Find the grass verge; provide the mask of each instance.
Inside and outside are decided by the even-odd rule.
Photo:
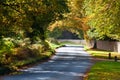
[[[88,76],[86,80],[120,80],[120,75],[119,77],[120,73],[120,62],[107,61],[104,61],[100,62],[95,63],[95,65],[93,65],[93,66],[88,74]]]
[[[108,58],[110,52],[111,54],[111,59],[114,59],[115,56],[119,57],[117,58],[120,59],[120,53],[115,52],[111,52],[103,50],[93,49],[87,49],[86,51],[92,55],[93,57],[98,58],[108,59],[109,57]]]
[[[120,62],[114,62],[114,60],[109,60],[108,57],[109,53],[111,53],[111,59],[113,59],[115,55],[116,56],[117,56],[119,60],[120,58],[120,53],[114,52],[110,52],[102,50],[92,49],[87,49],[86,51],[92,55],[95,60],[96,63],[92,66],[88,74],[86,79],[84,80],[120,80],[120,75],[119,77],[120,73]],[[99,61],[98,58],[102,60],[103,61]]]

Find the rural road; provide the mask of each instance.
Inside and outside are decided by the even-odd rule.
[[[2,80],[82,80],[82,79],[85,74],[85,73],[87,70],[92,64],[90,55],[84,51],[82,46],[70,45],[65,46],[67,47],[62,47],[57,49],[56,51],[56,55],[51,58],[48,62],[45,62],[24,70],[21,70],[22,73],[20,74],[10,75],[2,77]]]

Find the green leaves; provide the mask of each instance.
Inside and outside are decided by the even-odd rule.
[[[0,2],[0,15],[1,19],[0,17],[0,22],[2,25],[0,26],[0,30],[4,32],[1,32],[0,34],[5,36],[5,35],[9,34],[6,32],[9,26],[9,30],[11,33],[11,30],[15,32],[15,33],[19,33],[21,32],[18,32],[22,30],[24,34],[28,33],[32,34],[33,37],[36,36],[45,36],[45,34],[50,23],[63,18],[62,14],[68,11],[67,7],[66,0],[11,0],[13,1],[8,0],[4,0]],[[30,36],[26,36],[31,38],[33,38]],[[6,26],[8,27],[5,27]]]
[[[120,32],[117,30],[120,30],[119,24],[120,26],[120,21],[118,16],[120,16],[119,11],[120,13],[120,1],[118,0],[104,0],[106,1],[102,0],[100,0],[94,1],[96,0],[91,0],[89,1],[85,0],[86,7],[85,11],[86,9],[86,15],[95,14],[95,15],[88,23],[91,27],[96,29],[95,32],[91,32],[94,34],[95,33],[99,34],[93,37],[96,37],[98,39],[103,39],[104,41],[105,37],[103,36],[106,36],[112,40],[113,39],[120,40],[120,36],[119,38]]]

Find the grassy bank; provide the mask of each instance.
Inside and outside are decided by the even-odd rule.
[[[111,59],[114,59],[115,56],[119,57],[117,58],[120,59],[120,53],[115,52],[111,52],[103,50],[93,49],[87,49],[86,51],[92,55],[93,57],[98,58],[108,59],[110,57],[108,57],[110,52],[111,56]]]
[[[91,69],[89,73],[88,74],[88,78],[85,80],[120,80],[120,75],[119,77],[120,73],[120,62],[106,61],[101,61],[103,62],[98,62],[95,64],[94,65]]]
[[[36,64],[38,62],[42,62],[48,60],[53,54],[54,56],[55,51],[54,50],[62,45],[58,45],[50,43],[51,50],[50,48],[50,50],[46,50],[43,52],[44,51],[40,52],[38,47],[39,47],[38,45],[37,49],[30,50],[27,48],[28,49],[23,48],[23,49],[20,48],[19,52],[17,54],[11,55],[10,54],[9,59],[6,60],[6,63],[1,65],[0,63],[0,75],[3,75],[11,72],[15,72],[16,71],[20,69],[18,68],[20,68],[31,65]]]
[[[36,57],[30,58],[23,60],[14,60],[14,62],[10,63],[12,64],[1,66],[0,69],[0,75],[8,74],[9,73],[19,70],[19,68],[21,68],[27,66],[32,65],[38,62],[49,59],[53,54],[52,52],[46,52],[41,55]]]
[[[119,80],[120,78],[119,74],[120,76],[120,62],[116,62],[113,60],[115,56],[119,57],[117,58],[120,59],[120,53],[115,52],[108,52],[108,51],[93,49],[87,49],[86,51],[92,55],[95,60],[96,63],[92,66],[90,70],[86,79],[84,80]],[[109,53],[111,53],[111,59],[108,59],[108,57]],[[98,61],[101,60],[103,61]]]

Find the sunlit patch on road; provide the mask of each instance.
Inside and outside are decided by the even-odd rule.
[[[84,51],[82,46],[68,45],[67,46],[59,48],[56,51],[56,55],[51,58],[48,62],[45,62],[41,64],[39,64],[36,66],[26,69],[21,70],[22,74],[13,75],[7,76],[4,77],[4,80],[82,80],[83,76],[84,76],[86,71],[92,64],[91,60],[91,56],[87,53]]]

